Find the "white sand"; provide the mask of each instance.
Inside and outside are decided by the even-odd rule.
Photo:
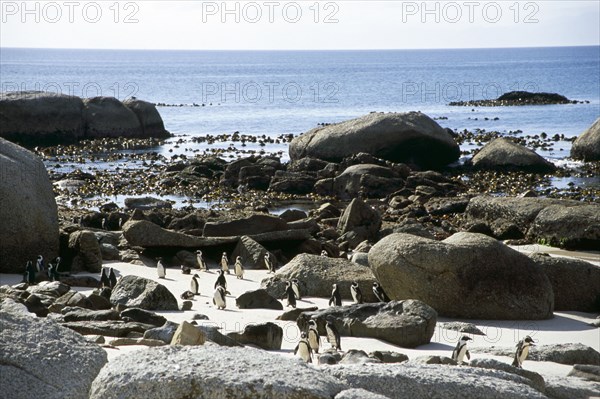
[[[342,346],[343,350],[360,349],[369,352],[376,350],[387,350],[405,353],[410,358],[427,355],[450,355],[461,333],[441,328],[440,323],[450,321],[463,321],[474,323],[486,336],[473,336],[472,346],[514,347],[517,341],[526,335],[530,335],[541,345],[563,343],[582,343],[600,351],[600,329],[587,325],[598,315],[575,312],[555,312],[555,317],[549,320],[521,321],[464,320],[440,318],[430,344],[421,346],[416,349],[405,349],[376,339],[347,337],[342,337]],[[192,310],[184,312],[156,312],[175,322],[190,321],[196,312],[209,316],[209,321],[200,322],[219,326],[222,333],[241,330],[248,324],[272,321],[283,327],[284,337],[280,354],[290,357],[299,337],[299,331],[295,323],[290,321],[284,322],[274,320],[282,311],[262,309],[248,310],[239,310],[235,305],[235,297],[247,291],[259,288],[262,279],[269,276],[265,270],[246,270],[245,280],[237,280],[234,274],[227,276],[228,290],[232,293],[227,298],[227,310],[217,310],[212,303],[213,288],[217,275],[216,264],[212,263],[210,272],[196,271],[200,278],[200,296],[195,297]],[[190,275],[183,275],[179,269],[168,269],[166,279],[158,279],[154,268],[117,262],[106,262],[105,265],[112,267],[121,275],[133,274],[155,280],[166,286],[176,297],[181,305],[180,294],[189,289]],[[547,362],[525,361],[524,368],[546,375],[564,376],[571,370],[571,366]],[[315,306],[323,308],[328,306],[328,298],[319,298],[309,297],[298,301],[298,307],[306,307]],[[110,359],[140,349],[139,345],[107,350]],[[560,251],[561,256],[587,257],[595,263],[600,265],[600,257],[589,253],[571,253],[567,251]],[[14,284],[21,281],[21,275],[0,275],[0,284]],[[511,364],[513,358],[492,356],[484,354],[472,354],[472,358],[489,357]],[[551,248],[545,246],[541,252],[554,252]],[[89,293],[91,289],[75,288],[79,291]],[[323,339],[324,348],[329,348],[328,343]],[[351,301],[343,301],[347,305]],[[539,245],[534,248],[539,251]]]

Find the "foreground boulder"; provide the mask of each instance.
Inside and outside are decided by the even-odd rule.
[[[551,283],[541,268],[530,258],[485,235],[463,232],[455,234],[441,242],[407,234],[391,234],[380,241],[369,251],[369,262],[374,274],[390,298],[395,300],[411,298],[424,301],[444,316],[479,319],[511,320],[520,319],[530,320],[552,318],[554,299]]]
[[[7,299],[0,306],[0,323],[2,330],[0,337],[0,374],[2,382],[2,396],[15,399],[39,397],[54,399],[64,399],[87,398],[89,389],[95,377],[108,360],[104,350],[97,345],[88,341],[80,335],[49,320],[32,317],[23,306]]]
[[[546,398],[546,396],[528,385],[528,379],[501,371],[477,368],[441,365],[401,364],[379,364],[369,363],[356,365],[345,365],[323,368],[324,373],[334,376],[344,382],[346,387],[360,388],[392,398],[402,398],[421,399],[438,398],[451,399],[474,398],[499,399]]]
[[[434,332],[437,318],[437,314],[435,310],[423,302],[414,300],[406,300],[404,301],[394,301],[387,303],[378,303],[333,307],[313,312],[306,312],[299,315],[297,322],[300,330],[304,331],[308,326],[308,322],[311,318],[316,320],[320,335],[326,335],[325,326],[326,320],[331,319],[342,336],[367,337],[380,339],[398,346],[410,348],[429,343]]]
[[[30,260],[35,263],[36,256],[42,254],[46,260],[52,259],[58,255],[59,245],[59,233],[57,208],[52,187],[43,162],[31,152],[19,146],[0,138],[0,218],[2,225],[0,232],[0,272],[24,274],[26,262]]]
[[[424,168],[432,168],[441,167],[458,160],[460,151],[458,146],[447,131],[426,115],[418,112],[407,113],[372,113],[359,118],[339,123],[316,128],[294,139],[289,146],[290,159],[295,160],[306,157],[311,157],[329,161],[338,162],[344,158],[360,152],[367,153],[379,158],[395,162],[412,163]]]
[[[120,356],[103,368],[90,389],[90,399],[144,398],[148,399],[221,398],[240,398],[251,397],[255,398],[308,399],[329,399],[345,388],[335,378],[325,375],[320,371],[291,359],[252,348],[231,348],[211,346],[197,347],[164,347],[138,350],[135,356]]]
[[[553,257],[537,254],[530,257],[542,268],[552,284],[554,295],[554,306],[555,310],[569,311],[596,312],[600,311],[600,267],[594,265],[588,262],[582,260],[559,257]]]
[[[173,294],[164,286],[152,280],[132,275],[128,275],[121,278],[113,289],[111,295],[110,300],[113,305],[121,304],[127,307],[137,307],[146,310],[179,310],[177,300]]]
[[[287,264],[277,271],[274,276],[264,279],[261,283],[261,287],[266,289],[268,293],[277,298],[283,298],[285,290],[285,282],[294,278],[299,280],[300,292],[302,296],[330,297],[332,289],[332,284],[337,283],[343,299],[351,299],[350,286],[353,281],[358,282],[366,302],[372,301],[376,299],[372,291],[372,284],[375,279],[370,269],[344,259],[305,254],[300,254],[295,257]]]
[[[587,161],[595,161],[600,160],[600,118],[598,118],[591,127],[579,136],[574,142],[571,151],[571,158]]]
[[[487,144],[473,157],[472,162],[473,167],[480,169],[503,170],[517,170],[529,172],[548,173],[553,172],[556,168],[555,166],[533,151],[521,145],[514,142],[508,138],[496,138]]]

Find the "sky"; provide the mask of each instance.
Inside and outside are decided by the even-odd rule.
[[[104,0],[88,1],[0,1],[0,47],[58,48],[234,50],[403,49],[524,47],[600,45],[600,1],[470,1],[442,1],[304,0],[212,1],[190,0],[185,1],[161,0],[129,1]]]

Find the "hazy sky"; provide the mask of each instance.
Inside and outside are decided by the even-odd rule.
[[[170,1],[159,0],[137,1],[9,1],[1,0],[0,46],[4,47],[166,49],[387,49],[558,46],[600,44],[600,1],[397,1],[348,0],[344,1],[319,1],[313,0],[279,1]]]

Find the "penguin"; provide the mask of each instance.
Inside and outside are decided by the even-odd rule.
[[[328,319],[326,323],[326,329],[327,337],[328,341],[335,350],[337,350],[341,351],[341,342],[340,335],[332,320]]]
[[[290,281],[286,281],[286,285],[285,292],[287,300],[287,306],[289,307],[296,308],[296,296],[292,287],[292,283]]]
[[[518,342],[516,346],[516,350],[512,366],[519,368],[522,368],[522,365],[529,353],[530,347],[535,346],[534,340],[530,336],[526,336],[526,337]]]
[[[104,217],[101,222],[101,229],[103,230],[107,230],[107,219],[108,218]]]
[[[56,271],[56,265],[51,262],[49,263],[49,267],[47,271],[47,274],[50,281],[59,281],[59,277],[57,272]]]
[[[342,301],[340,292],[338,287],[337,284],[333,284],[333,288],[330,300],[329,301],[329,306],[342,306]]]
[[[37,271],[36,267],[33,265],[32,261],[27,261],[25,275],[26,273],[26,279],[27,283],[31,285],[35,284],[36,275]]]
[[[329,256],[326,250],[322,250],[321,252],[321,256],[324,257],[329,257]]]
[[[121,216],[118,221],[118,226],[119,230],[122,230],[123,223],[123,219]]]
[[[363,302],[362,296],[362,292],[357,282],[355,280],[351,285],[351,294],[353,299],[356,304],[362,304]]]
[[[243,279],[244,273],[244,269],[242,264],[242,260],[241,256],[237,256],[236,259],[235,266],[234,268],[237,279]]]
[[[319,353],[320,345],[320,337],[317,326],[316,321],[313,319],[309,320],[308,336],[308,340],[311,348],[314,352],[318,354]]]
[[[37,272],[41,272],[45,270],[44,261],[44,259],[42,255],[38,255],[36,263],[36,266]]]
[[[220,286],[224,288],[225,291],[227,288],[227,284],[223,269],[222,271],[221,269],[219,272],[219,275],[215,283],[214,287],[215,289]]]
[[[194,274],[190,282],[190,291],[195,295],[200,295],[199,290],[199,284],[198,280],[199,276],[196,274]]]
[[[100,280],[101,284],[101,288],[111,288],[110,286],[110,282],[109,278],[108,273],[104,267],[103,269],[102,267]]]
[[[159,257],[157,263],[157,272],[158,278],[164,279],[166,276],[166,271],[165,267],[162,262],[162,258]]]
[[[467,348],[467,344],[469,340],[473,340],[469,337],[464,334],[460,339],[452,353],[452,359],[456,361],[460,365],[464,364],[464,360],[465,355],[469,361],[470,359],[470,354]]]
[[[202,251],[201,250],[197,250],[196,253],[196,257],[198,265],[201,270],[208,271],[208,266],[205,261],[202,255]]]
[[[229,269],[229,264],[226,252],[223,252],[221,260],[221,270],[227,273],[228,274],[230,274]]]
[[[268,253],[266,253],[264,257],[264,260],[268,270],[268,273],[275,273],[275,267],[274,263],[270,258],[270,254]]]
[[[301,297],[299,285],[299,280],[296,278],[295,278],[291,280],[291,285],[294,293],[297,300],[301,300]]]
[[[193,298],[194,297],[194,293],[190,291],[185,291],[185,292],[181,294],[180,298],[184,300],[189,300]]]
[[[109,270],[108,277],[109,283],[109,287],[112,289],[116,286],[117,282],[117,277],[113,268],[111,267]]]
[[[294,355],[298,354],[299,357],[303,359],[306,363],[312,363],[312,350],[308,340],[306,332],[301,332],[301,338],[299,342],[294,350]]]
[[[182,274],[187,275],[191,274],[191,268],[183,265],[181,265],[181,270]]]
[[[372,289],[374,294],[380,303],[381,302],[389,302],[390,300],[378,282],[373,282],[373,285]]]
[[[226,303],[225,288],[222,286],[217,286],[214,293],[213,298],[213,304],[219,309],[225,309],[226,307]]]

